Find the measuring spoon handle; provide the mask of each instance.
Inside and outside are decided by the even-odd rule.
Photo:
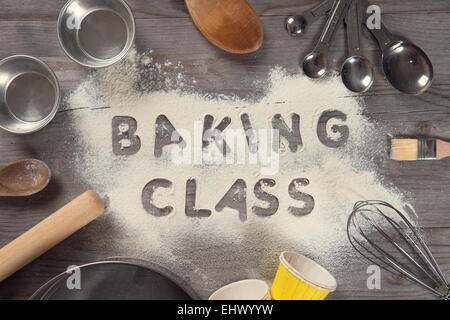
[[[396,37],[386,28],[384,24],[380,21],[380,29],[374,28],[370,28],[367,24],[368,15],[367,10],[370,4],[367,0],[361,0],[363,8],[362,12],[363,12],[364,16],[363,17],[363,22],[372,34],[376,39],[381,49],[382,50],[383,50],[389,46],[393,42],[397,41]]]
[[[342,17],[346,10],[350,0],[335,0],[334,4],[329,17],[324,28],[319,41],[316,47],[318,49],[323,46],[328,47],[337,25],[341,21]]]
[[[345,20],[347,36],[348,48],[348,57],[358,55],[360,50],[361,36],[361,24],[359,23],[357,5],[357,0],[353,0],[349,6],[349,8]]]
[[[309,13],[313,19],[314,20],[323,15],[327,12],[331,10],[333,5],[333,0],[327,0],[323,1],[314,7],[309,11]]]

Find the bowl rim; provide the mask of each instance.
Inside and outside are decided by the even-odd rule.
[[[136,31],[136,24],[134,15],[130,7],[125,0],[112,0],[122,4],[129,14],[131,18],[131,28],[132,26],[131,35],[132,39],[131,40],[130,45],[126,46],[118,55],[114,57],[110,63],[103,65],[98,65],[85,63],[80,61],[71,54],[66,48],[63,43],[61,39],[61,30],[62,18],[67,9],[71,4],[78,0],[68,0],[61,9],[58,17],[57,24],[57,34],[60,45],[66,55],[73,61],[80,65],[88,68],[99,69],[108,67],[113,65],[119,62],[125,58],[128,54],[133,46],[134,41],[135,43]]]
[[[9,56],[0,60],[0,70],[2,65],[9,61],[20,59],[30,60],[37,63],[46,69],[49,73],[52,79],[53,83],[52,83],[55,87],[55,94],[56,98],[51,111],[44,119],[39,120],[43,122],[37,127],[31,130],[13,130],[5,127],[0,124],[0,128],[8,132],[16,134],[30,134],[38,131],[42,129],[46,126],[52,121],[59,109],[61,102],[61,91],[59,82],[57,77],[53,69],[48,66],[44,61],[36,57],[28,55],[20,54]],[[22,121],[26,123],[28,121]]]

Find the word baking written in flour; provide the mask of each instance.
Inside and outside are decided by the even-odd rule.
[[[280,114],[273,115],[271,130],[253,128],[249,115],[245,113],[240,116],[243,129],[234,129],[228,128],[231,122],[231,117],[224,117],[213,129],[214,117],[206,114],[203,122],[194,121],[194,130],[193,139],[189,130],[174,127],[168,118],[164,115],[159,115],[156,119],[154,153],[155,158],[160,158],[166,146],[175,145],[176,149],[172,147],[171,160],[174,164],[217,165],[228,164],[226,165],[260,164],[260,172],[264,175],[273,175],[279,172],[279,153],[288,149],[292,154],[302,149],[303,143],[300,131],[300,116],[295,113],[291,113],[291,126],[289,126]],[[138,152],[141,147],[140,137],[136,134],[138,122],[134,118],[127,116],[117,116],[112,119],[112,142],[114,154],[129,156]],[[317,126],[317,134],[321,143],[330,148],[334,148],[344,145],[348,139],[349,130],[346,125],[338,123],[346,121],[346,115],[339,111],[332,110],[321,113]],[[282,142],[287,142],[287,146]]]

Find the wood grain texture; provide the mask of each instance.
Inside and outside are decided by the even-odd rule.
[[[2,9],[0,13],[0,19],[19,20],[53,20],[58,16],[60,8],[65,4],[66,0],[44,0],[40,1],[30,0],[6,0],[2,2]],[[127,0],[127,3],[132,7],[136,18],[152,18],[157,19],[179,17],[189,17],[183,0],[164,0],[160,1],[148,0]],[[377,1],[371,1],[381,7],[384,13],[400,13],[405,14],[416,13],[419,11],[432,13],[435,12],[450,12],[450,7],[447,0],[434,0],[430,1],[412,0],[381,0]],[[285,15],[294,12],[300,12],[311,7],[317,0],[285,0],[281,1],[265,0],[249,1],[257,13],[261,16]]]
[[[231,55],[216,48],[203,38],[192,23],[182,0],[128,0],[137,18],[137,48],[143,50],[151,48],[157,61],[181,61],[188,75],[196,78],[199,91],[234,93],[244,97],[259,95],[264,91],[254,79],[263,79],[274,65],[281,65],[294,74],[299,72],[298,59],[310,50],[319,35],[323,20],[313,25],[301,40],[290,38],[283,29],[283,17],[289,13],[299,13],[317,2],[312,0],[253,0],[249,1],[261,18],[264,29],[263,47],[256,53],[243,56]],[[410,96],[399,93],[390,87],[380,71],[380,54],[376,44],[368,33],[364,32],[364,51],[374,64],[377,71],[374,86],[365,96],[366,106],[363,113],[395,135],[427,134],[450,140],[450,67],[448,56],[450,49],[450,2],[446,0],[379,0],[385,25],[396,33],[406,36],[426,51],[434,65],[435,79],[430,90],[420,96]],[[40,132],[25,136],[18,136],[0,131],[0,166],[24,158],[42,158],[50,165],[54,178],[44,191],[31,197],[14,199],[0,198],[0,246],[4,245],[40,221],[89,187],[89,182],[79,180],[67,165],[67,151],[75,139],[63,126],[70,117],[70,112],[59,112],[50,125]],[[88,71],[77,65],[65,56],[56,37],[56,18],[65,0],[2,0],[0,11],[0,57],[21,53],[34,55],[43,59],[56,71],[64,93],[71,92]],[[445,273],[450,277],[450,160],[405,163],[390,161],[385,150],[381,150],[377,162],[385,179],[412,195],[415,200],[413,204],[432,250]],[[70,265],[94,261],[118,253],[107,246],[108,238],[102,243],[91,242],[89,235],[103,231],[108,220],[102,218],[79,231],[8,279],[0,285],[0,299],[27,299],[39,286]],[[367,290],[365,285],[367,264],[361,259],[349,258],[345,267],[335,273],[340,287],[329,299],[404,299],[432,298],[429,294],[407,283],[383,273],[382,290]],[[337,70],[345,55],[344,27],[340,25],[331,48],[331,68]],[[210,263],[209,272],[211,277],[216,276],[222,284],[243,278],[236,270],[226,270],[221,266]],[[192,276],[189,280],[202,297],[206,297],[217,288],[202,287],[201,280]],[[270,278],[276,271],[269,268],[260,272]],[[204,255],[213,249],[206,246],[199,248]]]

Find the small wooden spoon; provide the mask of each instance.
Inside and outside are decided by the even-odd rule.
[[[189,12],[195,24],[202,34],[211,42],[215,45],[224,50],[232,53],[245,54],[257,51],[261,47],[263,39],[263,29],[262,24],[255,10],[244,0],[185,0]]]
[[[36,193],[44,189],[49,183],[51,176],[51,171],[45,163],[39,160],[32,159],[23,160],[17,161],[1,169],[0,170],[0,196],[6,196],[10,197],[21,196],[28,196]]]

